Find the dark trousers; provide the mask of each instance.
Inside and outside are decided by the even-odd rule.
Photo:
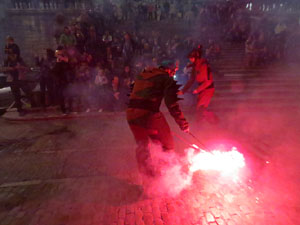
[[[48,76],[41,76],[40,81],[41,99],[42,106],[46,106],[47,104],[52,105],[55,103],[55,97],[54,86],[54,82],[52,78]],[[48,91],[48,101],[46,104],[46,91]]]
[[[174,144],[173,139],[170,128],[165,118],[161,112],[159,112],[143,118],[143,124],[140,125],[133,122],[128,121],[131,130],[134,136],[136,142],[138,146],[136,149],[136,157],[139,169],[140,170],[144,170],[144,168],[149,168],[152,164],[151,160],[150,147],[150,141],[151,141],[162,146],[163,151],[169,151],[174,149]],[[134,117],[134,114],[140,114],[141,110],[137,109],[127,109],[127,118],[131,118]]]
[[[18,112],[21,112],[22,110],[21,93],[21,88],[25,95],[27,97],[31,104],[31,106],[34,106],[33,94],[31,88],[27,85],[25,81],[15,81],[10,84],[11,91],[14,98],[16,109],[17,107]]]
[[[57,99],[60,106],[62,112],[65,113],[66,113],[65,98],[66,93],[67,85],[62,83],[58,83],[56,92],[57,94]]]

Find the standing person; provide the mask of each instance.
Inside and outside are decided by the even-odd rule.
[[[109,103],[108,98],[109,81],[105,72],[105,70],[100,67],[97,67],[96,70],[96,74],[94,82],[94,95],[96,99],[96,100],[95,104],[98,111],[98,112],[102,112],[103,110],[107,110],[108,106]]]
[[[69,81],[69,74],[71,71],[69,63],[69,59],[66,55],[63,49],[63,47],[59,46],[55,52],[56,60],[56,62],[51,72],[52,72],[54,76],[56,79],[56,85],[57,91],[56,89],[57,96],[62,113],[64,114],[67,112],[66,109],[65,101],[66,97],[66,92]]]
[[[51,70],[52,70],[55,64],[56,59],[55,56],[55,52],[51,49],[46,49],[46,59],[42,58],[41,61],[38,57],[36,60],[37,60],[37,65],[40,66],[41,70],[40,80],[41,98],[41,103],[44,108],[48,105],[54,105],[55,103],[55,91],[53,75],[51,74]],[[47,97],[46,96],[46,89],[48,92],[48,101],[46,101]]]
[[[12,49],[10,49],[8,53],[8,57],[7,58],[4,62],[4,68],[1,68],[3,72],[8,74],[7,81],[8,84],[10,85],[11,91],[13,95],[15,103],[15,105],[20,116],[24,116],[26,114],[22,107],[21,97],[21,88],[24,93],[25,93],[26,97],[30,100],[31,104],[31,107],[35,105],[33,97],[31,88],[28,85],[25,80],[27,71],[29,70],[20,56],[15,52],[14,53]]]
[[[70,28],[66,26],[65,28],[64,26],[64,32],[60,35],[59,40],[59,45],[62,46],[67,49],[71,47],[74,47],[76,44],[76,38],[71,32]]]
[[[138,146],[136,150],[136,155],[139,171],[148,176],[155,176],[156,174],[152,164],[149,146],[151,140],[162,145],[162,149],[166,152],[174,149],[174,144],[170,128],[163,114],[159,110],[163,98],[169,111],[183,132],[189,132],[189,125],[179,107],[177,94],[179,86],[173,78],[177,69],[174,62],[168,61],[164,61],[159,68],[148,68],[138,75],[133,86],[132,92],[129,98],[129,103],[127,111],[127,120]]]
[[[134,53],[134,49],[133,42],[130,35],[127,32],[124,36],[124,42],[122,52],[124,60],[124,64],[127,65],[131,65],[131,63]]]
[[[188,57],[191,63],[191,64],[188,66],[192,68],[191,74],[189,80],[183,88],[179,93],[180,95],[186,93],[196,80],[198,86],[193,92],[193,94],[198,94],[197,99],[197,107],[199,119],[205,118],[209,121],[213,122],[217,122],[217,117],[211,112],[207,110],[207,108],[214,94],[215,88],[214,90],[214,85],[212,73],[210,66],[208,62],[202,55],[202,46],[200,45],[197,49],[191,50],[193,51],[189,53]]]
[[[14,38],[10,36],[7,36],[6,41],[5,49],[4,50],[5,54],[15,53],[18,59],[20,56],[20,49],[18,45],[14,42]]]

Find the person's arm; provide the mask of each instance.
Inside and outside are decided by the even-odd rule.
[[[179,126],[182,131],[187,132],[189,131],[189,125],[184,116],[179,106],[178,102],[180,99],[179,97],[178,99],[177,93],[179,90],[180,85],[177,85],[175,80],[173,78],[169,77],[166,82],[165,86],[164,95],[164,100],[167,107],[171,115]]]
[[[192,71],[190,77],[188,81],[182,89],[181,91],[182,93],[183,94],[187,92],[193,84],[195,80],[196,77],[196,73],[195,68],[193,65]]]
[[[201,69],[201,73],[203,73],[207,75],[203,77],[206,79],[204,80],[203,81],[193,92],[193,94],[197,94],[208,87],[213,83],[212,75],[210,70],[207,64],[203,64]]]
[[[205,81],[198,87],[193,91],[193,94],[197,94],[208,87],[213,83],[213,82],[212,78],[211,80],[207,80]]]

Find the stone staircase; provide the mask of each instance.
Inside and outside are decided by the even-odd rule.
[[[226,44],[223,48],[220,60],[212,65],[215,71],[215,76],[214,76],[216,92],[210,106],[214,111],[232,111],[236,110],[255,111],[263,111],[299,109],[300,103],[300,72],[297,72],[297,67],[292,68],[291,65],[277,65],[267,66],[260,68],[247,69],[244,65],[244,61],[245,57],[243,44]]]

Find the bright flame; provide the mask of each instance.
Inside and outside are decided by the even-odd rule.
[[[222,176],[230,177],[236,181],[238,177],[239,170],[245,166],[245,160],[242,154],[238,152],[234,146],[231,151],[224,152],[224,151],[215,150],[208,152],[201,149],[199,153],[195,153],[195,149],[192,148],[188,149],[187,156],[190,164],[189,171],[194,172],[199,170],[212,171],[216,171],[220,172]]]

